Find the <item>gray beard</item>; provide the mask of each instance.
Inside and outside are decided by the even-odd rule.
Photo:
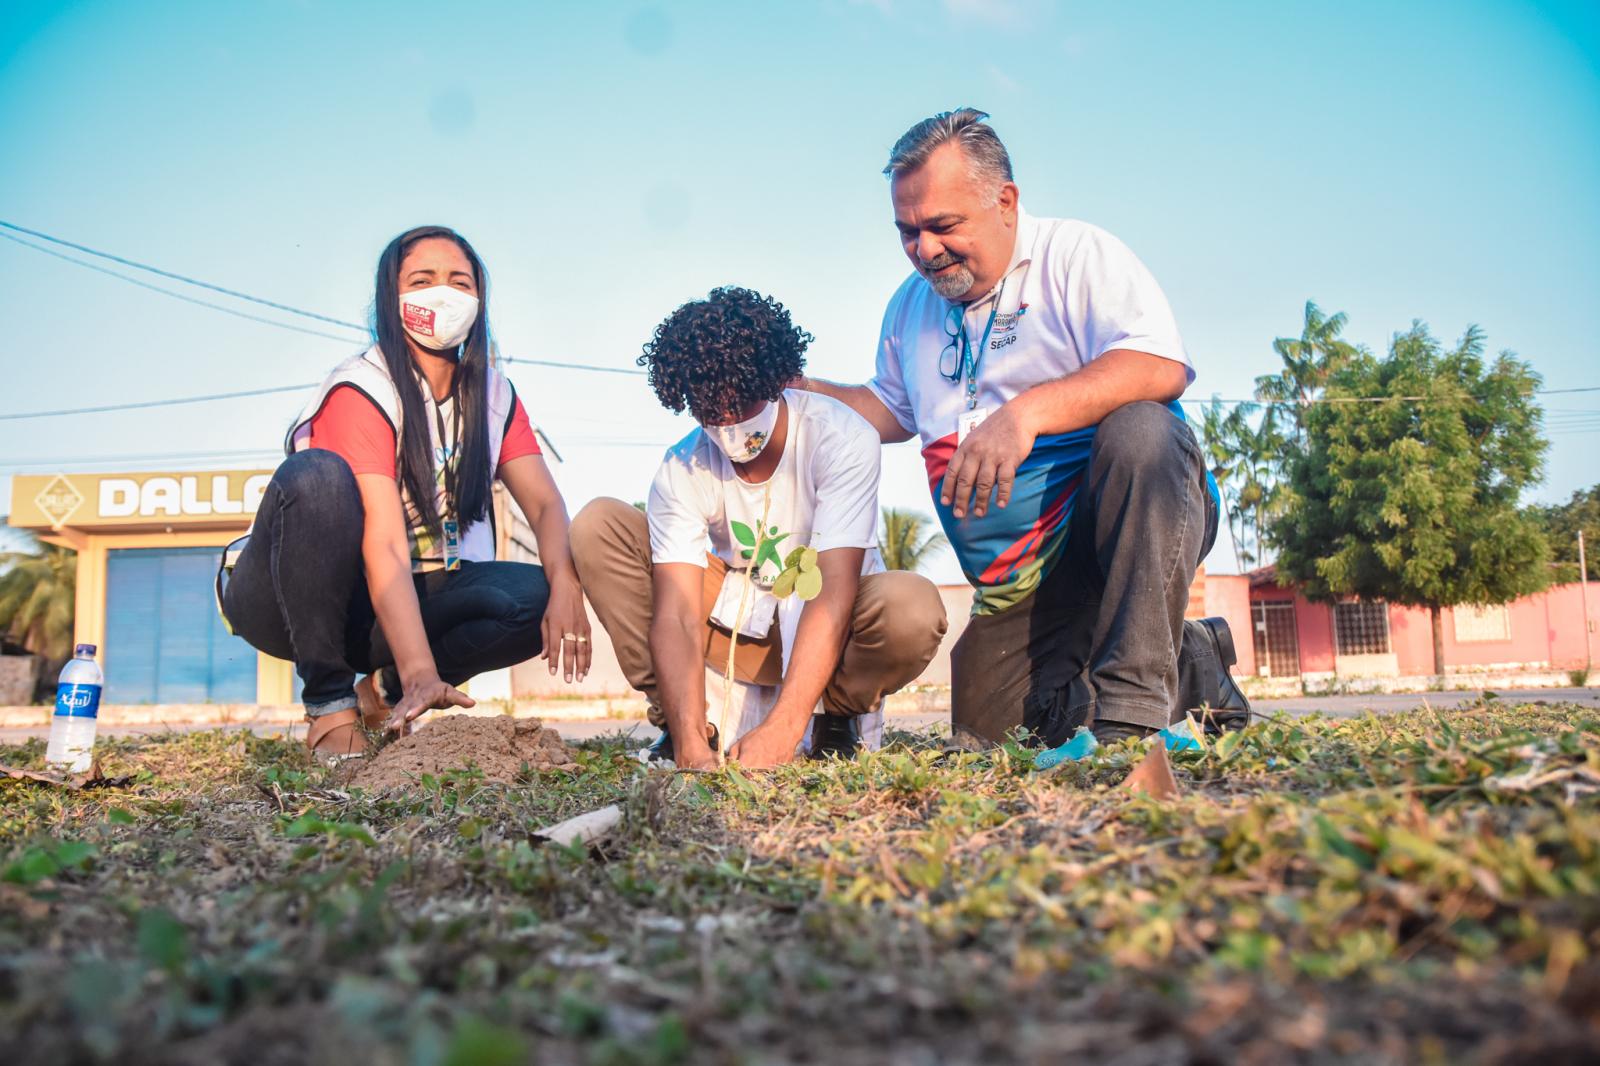
[[[936,293],[945,300],[955,301],[969,292],[975,283],[975,278],[972,272],[963,265],[958,265],[953,270],[941,275],[928,278],[930,284]]]

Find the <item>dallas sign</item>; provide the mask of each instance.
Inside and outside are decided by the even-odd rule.
[[[102,477],[98,487],[98,513],[100,518],[204,516],[254,514],[270,479],[270,474],[256,474],[246,478],[236,492],[230,477],[226,474],[176,476],[150,476],[141,480],[129,477]]]

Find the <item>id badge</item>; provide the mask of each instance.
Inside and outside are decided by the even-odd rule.
[[[989,409],[980,407],[961,412],[958,417],[958,446],[966,440],[971,431],[987,419],[990,413]]]
[[[459,525],[456,520],[447,518],[442,521],[442,528],[444,544],[444,557],[445,569],[449,571],[458,570],[461,562],[461,543]]]

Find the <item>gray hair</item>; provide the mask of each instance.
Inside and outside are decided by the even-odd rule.
[[[935,150],[945,143],[953,141],[959,144],[967,161],[971,177],[984,191],[986,200],[998,195],[999,186],[1014,180],[1011,163],[1006,148],[986,121],[988,114],[973,108],[961,108],[954,111],[943,112],[918,122],[903,134],[895,144],[883,173],[891,177],[921,168]]]

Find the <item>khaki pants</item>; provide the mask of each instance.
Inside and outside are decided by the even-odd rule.
[[[914,680],[932,659],[948,626],[937,588],[924,577],[901,570],[863,576],[855,598],[849,633],[838,667],[822,695],[827,713],[857,717],[875,710],[882,698]],[[629,683],[648,698],[650,722],[660,728],[666,721],[658,704],[656,674],[649,651],[649,631],[653,610],[652,565],[646,516],[639,509],[614,498],[598,498],[583,508],[571,523],[571,544],[575,566],[589,600],[612,641],[621,668]],[[741,638],[736,647],[735,678],[769,686],[782,682],[782,650],[776,621],[767,637],[760,640]],[[727,568],[721,559],[708,554],[700,614],[704,622],[704,662],[720,672],[726,667],[728,632],[708,621]]]

